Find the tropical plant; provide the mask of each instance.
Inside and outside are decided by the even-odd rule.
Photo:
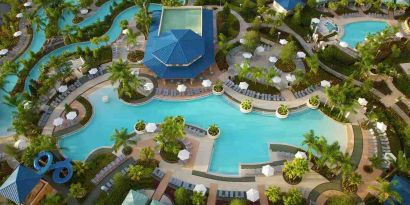
[[[122,30],[127,29],[129,23],[128,20],[125,19],[120,21],[120,25],[121,29],[124,29]]]
[[[73,169],[76,176],[79,177],[83,176],[88,170],[89,168],[86,163],[85,163],[81,161],[73,161],[72,166],[73,164]]]
[[[135,32],[131,29],[130,28],[126,34],[127,36],[127,45],[128,47],[132,47],[136,45],[137,43],[137,41],[138,33]]]
[[[163,6],[174,7],[180,6],[182,5],[180,1],[178,0],[161,0],[161,2]]]
[[[137,181],[139,181],[147,175],[146,170],[142,165],[131,165],[128,171],[128,176],[131,180],[139,182]]]
[[[34,158],[36,157],[39,152],[44,151],[54,151],[58,150],[57,146],[56,145],[56,138],[48,136],[43,135],[39,135],[34,138],[31,139],[29,145],[28,143],[28,147],[24,150],[21,161],[22,164],[28,167],[31,167],[33,163]]]
[[[316,95],[309,98],[309,103],[314,106],[315,106],[319,105],[320,101],[319,97],[320,96]]]
[[[146,125],[145,121],[142,120],[138,120],[136,124],[135,125],[135,129],[138,131],[143,131],[144,130]]]
[[[39,119],[38,112],[38,108],[36,104],[37,103],[32,103],[31,109],[25,109],[23,103],[20,103],[16,108],[16,109],[13,113],[13,115],[12,126],[17,135],[23,135],[27,137],[32,138],[38,135],[40,131],[37,125],[38,119]]]
[[[381,168],[383,163],[383,159],[377,156],[378,155],[374,155],[370,157],[369,156],[369,160],[374,168]]]
[[[271,186],[266,190],[265,194],[270,202],[274,204],[280,201],[282,197],[282,196],[281,192],[280,187],[276,186]]]
[[[293,15],[291,19],[292,24],[296,25],[300,25],[301,23],[302,15],[302,11],[303,7],[302,4],[298,3],[295,7],[293,13]]]
[[[287,115],[289,112],[288,106],[283,104],[281,104],[278,108],[278,113],[282,115]]]
[[[232,199],[229,203],[229,205],[247,205],[247,201],[243,199]]]
[[[85,188],[84,188],[80,182],[76,183],[74,183],[70,185],[69,191],[68,195],[74,198],[80,199],[78,198],[83,198],[86,194],[87,193]]]
[[[393,186],[397,184],[397,181],[388,182],[378,177],[377,182],[380,183],[376,186],[372,186],[374,185],[368,186],[369,190],[372,190],[376,192],[376,197],[380,203],[384,203],[386,202],[392,205],[394,205],[396,201],[397,202],[401,203],[402,201],[402,199],[398,192],[393,189]]]
[[[176,189],[174,193],[175,203],[179,205],[190,205],[191,203],[189,193],[184,189],[186,188],[181,187],[177,189]]]
[[[306,159],[296,158],[289,162],[285,162],[285,165],[283,171],[283,175],[286,181],[293,184],[295,183],[299,183],[302,179],[305,174],[309,171],[308,162]]]
[[[316,0],[307,0],[307,4],[309,8],[315,8],[317,4]]]
[[[179,141],[185,138],[185,133],[183,124],[179,122],[173,117],[166,117],[160,126],[160,131],[158,135],[154,138],[154,141],[158,143],[158,148],[166,152],[167,153],[172,153],[176,155],[180,150],[181,148]]]
[[[315,54],[313,55],[305,58],[306,63],[310,69],[309,72],[311,74],[317,74],[317,73],[319,69],[319,59],[317,54]]]
[[[244,50],[248,52],[252,52],[253,53],[256,48],[260,43],[260,35],[257,31],[251,30],[244,34],[243,39],[244,37],[244,41],[243,46]]]
[[[301,204],[303,200],[303,198],[302,194],[299,190],[295,188],[291,188],[283,197],[283,199],[284,205],[294,205]]]
[[[336,195],[330,196],[328,200],[326,202],[327,205],[343,205],[352,204],[356,204],[355,198],[352,195],[348,194],[345,194],[341,195]]]
[[[148,161],[154,159],[155,155],[154,150],[150,147],[145,147],[141,149],[140,154],[140,160],[144,161]]]
[[[149,14],[149,13],[144,11],[144,9],[141,9],[135,16],[136,23],[137,27],[143,34],[146,40],[147,38],[148,40],[148,35],[150,26],[152,22],[152,18]]]
[[[208,133],[213,136],[214,136],[218,135],[220,131],[218,126],[215,124],[211,124],[213,125],[210,125],[208,129]]]
[[[191,196],[192,201],[192,205],[204,205],[205,203],[205,196],[201,193],[203,192],[198,192],[194,191],[192,197]]]
[[[390,171],[388,175],[385,176],[385,178],[389,178],[390,176],[396,172],[398,172],[401,174],[409,176],[410,174],[410,158],[407,158],[405,154],[400,150],[397,155],[396,159],[394,159],[390,156],[389,155],[387,160],[393,168],[394,169]]]
[[[120,59],[119,61],[115,61],[112,65],[107,68],[108,72],[112,74],[109,78],[112,84],[119,82],[118,91],[120,97],[129,96],[127,97],[132,98],[137,95],[137,93],[136,89],[141,86],[141,81],[136,76],[131,73],[131,69],[128,63],[129,62],[125,62]]]
[[[127,141],[134,135],[127,132],[129,131],[125,128],[123,128],[119,130],[117,129],[114,130],[114,134],[112,134],[111,139],[113,142],[114,140],[113,150],[117,152],[120,147],[124,147],[128,146]]]
[[[222,92],[223,88],[222,82],[219,80],[217,80],[213,87],[213,90],[217,92]]]
[[[246,99],[247,100],[242,101],[240,105],[242,109],[247,110],[253,109],[252,108],[252,104],[250,100]]]
[[[282,49],[279,56],[280,56],[280,59],[285,63],[291,63],[296,53],[296,45],[294,41],[291,41],[287,43]]]
[[[56,194],[46,194],[44,198],[41,202],[42,205],[49,205],[64,204],[63,202],[63,198],[60,195]]]
[[[222,53],[226,55],[231,49],[233,46],[233,44],[229,43],[229,41],[227,37],[222,33],[221,32],[218,36],[218,45],[219,49]]]
[[[88,7],[89,6],[93,3],[93,0],[79,0],[80,6],[84,8]]]

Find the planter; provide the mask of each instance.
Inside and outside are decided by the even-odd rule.
[[[214,95],[218,95],[219,96],[224,94],[224,89],[222,86],[222,91],[219,92],[214,89],[215,86],[213,86],[212,91]]]
[[[242,108],[242,106],[240,106],[240,111],[243,113],[248,113],[252,112],[253,108],[253,106],[251,106],[251,108],[247,110]]]
[[[217,135],[212,135],[209,133],[209,129],[208,128],[207,133],[208,138],[215,140],[216,139],[219,137],[221,132],[219,128],[219,131]]]
[[[302,180],[302,177],[297,177],[296,179],[292,180],[286,177],[285,173],[283,171],[282,174],[284,181],[285,181],[289,184],[291,185],[295,185],[299,184]]]
[[[319,107],[320,103],[320,101],[317,105],[313,105],[311,104],[309,98],[306,103],[307,107],[311,109],[317,109]]]
[[[280,114],[277,109],[275,112],[276,117],[282,119],[284,119],[288,117],[289,113],[288,111],[286,115],[284,115]]]
[[[134,124],[134,130],[137,135],[140,135],[144,133],[145,129],[141,130],[137,130],[136,127],[136,125],[138,122]]]

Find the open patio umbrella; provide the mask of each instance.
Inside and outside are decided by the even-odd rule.
[[[122,32],[122,34],[127,35],[129,33],[129,29],[124,29]]]
[[[358,98],[358,103],[362,106],[366,106],[368,103],[368,101],[364,98]]]
[[[77,117],[77,113],[74,111],[69,112],[67,115],[66,113],[66,118],[69,120],[73,120]]]
[[[343,41],[342,40],[339,44],[341,47],[346,48],[348,47],[348,43]]]
[[[330,87],[331,85],[330,81],[324,80],[323,79],[320,83],[322,87]]]
[[[23,17],[23,13],[18,13],[16,16],[16,18],[22,18]]]
[[[202,81],[202,86],[205,87],[210,87],[212,85],[212,81],[211,81],[208,79]]]
[[[256,190],[252,188],[246,192],[247,201],[248,200],[252,202],[257,202],[255,201],[259,200],[259,192]]]
[[[67,85],[62,85],[58,88],[58,92],[62,93],[68,90],[68,89]]]
[[[248,52],[245,52],[241,55],[245,58],[248,59],[252,58],[252,54]]]
[[[98,71],[98,69],[97,68],[93,68],[89,70],[88,73],[93,75],[97,73]]]
[[[156,132],[154,131],[157,129],[157,125],[154,123],[147,123],[145,127],[145,130],[150,133]]]
[[[4,55],[8,53],[8,49],[4,49],[0,50],[0,55]]]
[[[18,140],[14,143],[14,147],[19,150],[23,150],[27,148],[28,144],[26,139],[22,138],[24,139],[20,139]]]
[[[246,43],[245,42],[245,39],[242,38],[238,41],[242,44]]]
[[[88,13],[88,9],[84,8],[83,7],[80,11],[81,14],[84,15]]]
[[[276,84],[279,84],[281,82],[281,78],[278,76],[276,76],[272,78],[272,82]]]
[[[184,161],[185,160],[189,159],[190,155],[190,152],[188,150],[184,149],[184,150],[179,151],[178,156],[179,159]]]
[[[382,122],[377,122],[376,125],[376,127],[379,131],[384,132],[387,130],[387,125],[386,125]]]
[[[307,159],[307,156],[305,152],[299,151],[295,154],[295,158],[302,159]]]
[[[53,120],[53,125],[55,126],[59,126],[63,124],[64,119],[60,117],[56,118]]]
[[[278,60],[278,58],[274,56],[270,56],[272,57],[269,57],[269,62],[274,63],[276,63]]]
[[[300,58],[305,58],[306,56],[306,54],[304,52],[300,51],[298,52],[297,53],[297,57]]]
[[[311,21],[311,22],[316,24],[320,23],[320,19],[316,18],[312,18]]]
[[[32,4],[32,2],[27,2],[22,5],[25,7],[30,7]]]
[[[195,186],[193,190],[195,192],[200,192],[203,196],[205,195],[207,190],[205,186],[202,184],[199,184],[195,185]]]
[[[266,165],[262,167],[262,173],[266,176],[273,176],[275,171],[273,167],[269,165]]]
[[[256,49],[257,52],[260,53],[264,52],[265,50],[265,48],[261,46],[258,46]]]
[[[286,76],[286,80],[290,82],[292,82],[296,80],[296,76],[292,74],[287,74]]]
[[[18,37],[22,35],[22,31],[18,31],[13,34],[14,37]]]
[[[384,153],[383,158],[384,159],[388,161],[392,160],[395,161],[397,160],[396,156],[389,152],[390,153]]]
[[[185,92],[187,88],[184,84],[181,84],[177,86],[177,91],[180,92]]]
[[[289,42],[285,39],[280,39],[279,42],[281,45],[285,45]]]
[[[240,82],[239,84],[239,88],[244,90],[248,88],[249,86],[249,84],[245,82]]]
[[[154,88],[154,84],[152,82],[149,82],[145,83],[143,87],[144,87],[144,90],[149,91],[153,89]]]
[[[398,32],[394,35],[399,38],[403,38],[404,36],[404,34],[400,32]]]

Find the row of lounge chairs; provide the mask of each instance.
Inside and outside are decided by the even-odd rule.
[[[371,129],[369,130],[372,136],[371,135],[371,139],[373,139],[373,145],[375,145],[374,141],[378,142],[377,141],[377,139],[378,139],[381,145],[381,151],[383,156],[386,153],[391,153],[391,149],[390,146],[389,141],[385,132],[383,133],[379,133],[376,131],[375,130],[377,129]]]
[[[185,127],[186,131],[191,132],[191,133],[196,135],[197,136],[205,136],[207,135],[207,131],[201,128],[195,127],[196,126],[186,124]]]
[[[103,179],[111,172],[115,169],[125,161],[126,161],[126,157],[123,155],[121,155],[118,157],[113,161],[101,170],[100,171],[91,181],[93,184],[97,184]]]
[[[302,98],[314,92],[320,88],[320,86],[316,85],[311,85],[311,86],[303,90],[299,91],[298,91],[292,94],[298,99],[299,98]]]
[[[112,177],[108,182],[103,185],[104,186],[101,186],[105,188],[101,188],[102,190],[107,192],[108,191],[111,189],[114,184],[114,180]],[[129,164],[129,165],[120,170],[122,176],[124,176],[129,172],[127,171],[131,168],[129,167],[133,164]]]
[[[388,15],[384,14],[376,13],[368,13],[367,15],[371,17],[379,18],[388,19],[389,18]]]
[[[169,186],[174,189],[178,189],[178,188],[182,187],[187,190],[192,191],[193,191],[193,190],[195,186],[195,184],[192,184],[188,182],[186,182],[177,178],[173,177],[172,176],[169,182]]]
[[[246,90],[240,89],[238,85],[234,84],[234,82],[230,80],[227,80],[223,83],[228,87],[229,87],[235,91],[244,95],[257,99],[269,101],[283,101],[285,100],[284,97],[283,97],[279,95],[274,95],[261,93],[247,89]]]
[[[246,199],[246,192],[244,191],[230,191],[222,190],[218,190],[217,193],[217,198],[221,200],[229,200],[235,198],[242,199]]]
[[[174,97],[179,96],[192,96],[210,92],[213,89],[211,88],[198,88],[188,89],[184,92],[179,92],[175,89],[160,88],[156,88],[155,90],[155,94],[157,95],[166,96],[170,96]]]
[[[276,152],[276,154],[280,159],[284,159],[289,160],[293,159],[295,154],[294,153],[286,152]]]
[[[49,107],[41,116],[39,120],[37,125],[40,127],[44,127],[46,124],[50,116],[54,109],[55,108]]]

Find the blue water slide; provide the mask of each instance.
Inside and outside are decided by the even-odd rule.
[[[52,165],[53,161],[53,154],[51,152],[45,151],[41,151],[43,152],[38,153],[37,157],[34,159],[33,163],[34,167],[38,172],[38,174],[42,175],[48,171]],[[47,161],[45,165],[40,165],[40,159],[44,157],[47,157]]]
[[[54,170],[52,176],[52,178],[55,183],[61,184],[65,183],[69,181],[73,175],[73,169],[72,167],[71,160],[67,158],[63,161],[60,161],[52,165],[52,166],[49,168]],[[65,168],[67,171],[66,175],[63,177],[60,176],[60,174]]]

